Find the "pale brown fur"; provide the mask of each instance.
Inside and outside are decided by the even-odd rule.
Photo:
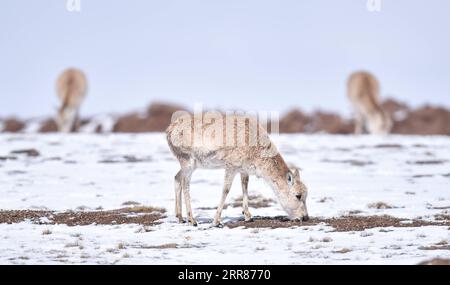
[[[367,72],[362,71],[356,72],[351,75],[348,81],[347,89],[347,94],[354,108],[355,114],[355,134],[361,134],[365,125],[371,134],[386,134],[390,132],[392,125],[391,119],[383,110],[380,103],[380,86],[378,80],[371,74]]]
[[[191,176],[194,170],[198,168],[218,168],[225,169],[225,180],[220,201],[214,221],[214,225],[220,225],[222,210],[233,180],[236,174],[240,173],[243,192],[243,213],[247,221],[252,219],[248,207],[248,187],[249,175],[255,175],[263,178],[272,188],[279,199],[282,205],[291,217],[304,220],[308,219],[306,204],[307,189],[301,181],[298,169],[294,168],[289,168],[274,146],[265,130],[258,123],[254,118],[248,116],[234,115],[225,116],[224,114],[210,112],[199,116],[193,116],[186,113],[179,115],[177,119],[173,119],[166,131],[168,143],[171,150],[180,163],[181,169],[175,177],[176,215],[181,223],[183,221],[181,206],[181,191],[184,195],[187,213],[190,223],[197,225],[191,210],[189,189]]]
[[[80,106],[86,96],[87,90],[87,81],[83,72],[77,69],[71,68],[64,71],[59,77],[56,84],[57,94],[62,103],[58,111],[57,122],[58,130],[62,132],[72,132],[78,130],[78,115]]]

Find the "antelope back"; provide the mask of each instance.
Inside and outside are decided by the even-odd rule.
[[[73,108],[78,108],[82,102],[86,95],[87,89],[87,81],[85,76],[83,72],[77,69],[70,68],[64,71],[59,77],[57,81],[57,94],[63,105],[63,109],[68,107]]]

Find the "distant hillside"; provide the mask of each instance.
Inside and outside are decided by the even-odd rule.
[[[154,102],[149,106],[145,112],[132,112],[121,115],[101,115],[82,119],[80,132],[97,133],[108,133],[112,132],[125,133],[156,132],[163,132],[170,122],[172,113],[178,110],[188,110],[185,108],[177,105]],[[394,121],[392,133],[408,135],[450,135],[450,110],[437,106],[423,106],[413,110],[407,105],[388,98],[383,104],[384,109],[390,114]],[[307,114],[296,107],[280,117],[280,133],[313,133],[352,134],[354,125],[352,119],[345,118],[338,114],[324,111],[317,111]],[[51,117],[25,120],[11,117],[9,118],[0,118],[0,132],[9,132],[46,133],[57,131],[56,123]]]

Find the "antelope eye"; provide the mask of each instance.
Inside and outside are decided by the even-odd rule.
[[[287,181],[290,186],[292,186],[294,183],[293,184],[294,180],[292,174],[289,172],[287,175]]]
[[[302,196],[303,195],[300,194],[296,195],[296,198],[299,200],[303,199],[302,198]]]

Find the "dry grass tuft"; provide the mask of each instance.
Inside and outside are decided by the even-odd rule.
[[[122,205],[123,206],[134,206],[141,205],[141,203],[134,201],[125,201],[127,202],[123,202]]]
[[[351,249],[347,248],[343,248],[338,250],[332,251],[335,253],[339,253],[344,254],[352,251]]]
[[[372,203],[368,205],[368,208],[375,209],[390,209],[397,208],[397,207],[390,205],[384,202],[379,201],[381,202]]]
[[[51,230],[47,229],[45,229],[42,231],[42,235],[48,235],[52,234]]]

